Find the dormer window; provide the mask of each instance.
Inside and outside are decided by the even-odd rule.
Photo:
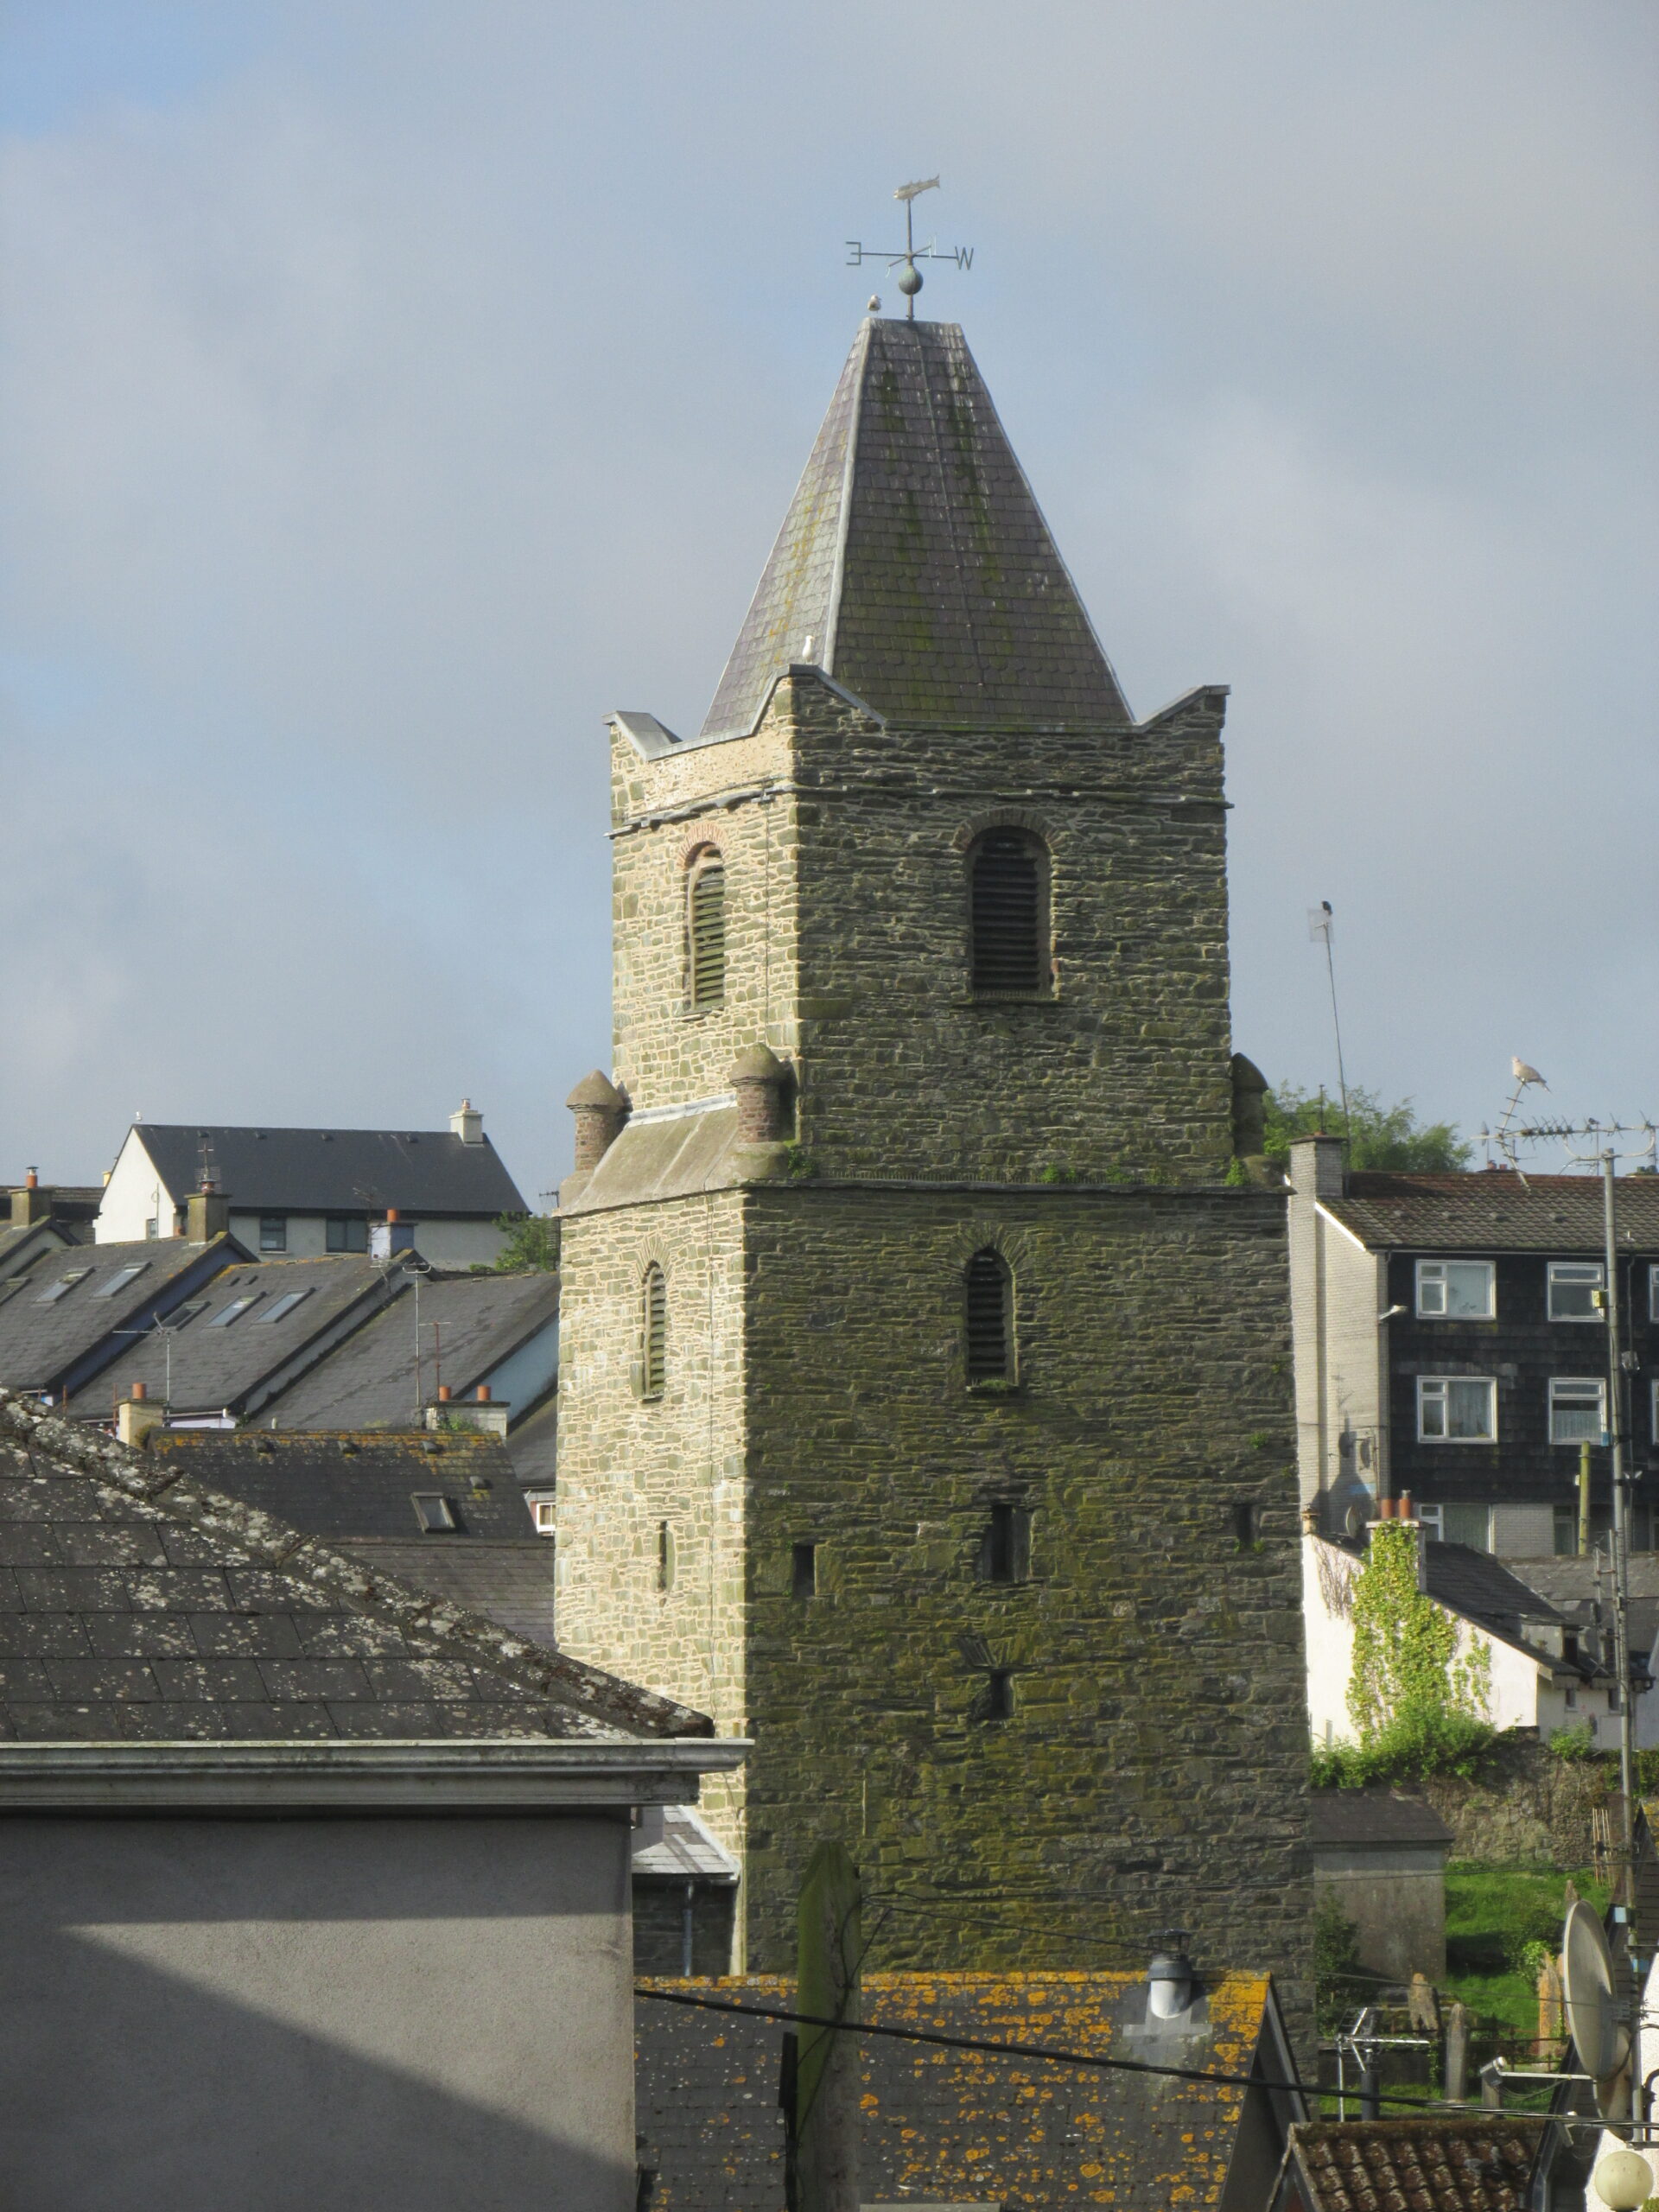
[[[722,859],[717,851],[706,850],[694,861],[688,892],[688,962],[690,1004],[698,1009],[722,1003],[724,998],[726,968],[725,880]]]
[[[1031,997],[1047,995],[1052,982],[1047,952],[1048,867],[1046,849],[1037,836],[1018,829],[991,829],[973,845],[969,860],[972,989],[976,995]]]

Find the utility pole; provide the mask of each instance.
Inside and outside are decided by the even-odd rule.
[[[860,2212],[859,2156],[861,2110],[858,2038],[834,2029],[803,2024],[798,2027],[798,2058],[793,2070],[795,2192],[790,2212]],[[816,1847],[799,1894],[797,2011],[805,2016],[856,2024],[860,2019],[859,1976],[861,1960],[861,1890],[857,1871],[843,1845],[827,1841]]]
[[[1599,1299],[1606,1329],[1607,1416],[1606,1438],[1610,1452],[1612,1499],[1611,1557],[1616,1675],[1618,1697],[1623,1858],[1625,1899],[1628,1903],[1634,1865],[1634,1723],[1630,1690],[1629,1633],[1629,1503],[1625,1470],[1624,1375],[1617,1278],[1616,1168],[1620,1155],[1611,1140],[1623,1134],[1641,1135],[1646,1141],[1624,1156],[1653,1160],[1659,1132],[1649,1120],[1633,1127],[1590,1119],[1579,1125],[1559,1120],[1514,1129],[1508,1126],[1514,1099],[1499,1130],[1492,1133],[1513,1167],[1518,1168],[1515,1148],[1520,1141],[1561,1141],[1577,1165],[1599,1166],[1603,1185],[1604,1286]],[[1516,1101],[1527,1083],[1541,1079],[1517,1061]],[[1573,1142],[1588,1137],[1595,1150],[1575,1154]]]

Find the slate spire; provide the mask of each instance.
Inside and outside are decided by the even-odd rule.
[[[957,325],[870,319],[862,323],[701,734],[706,739],[748,730],[763,707],[772,682],[794,661],[810,660],[893,721],[951,726],[1123,726],[1132,716]]]

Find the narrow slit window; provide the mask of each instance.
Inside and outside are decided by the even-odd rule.
[[[994,1583],[1012,1584],[1027,1580],[1030,1570],[1030,1516],[1025,1509],[1013,1503],[997,1502],[991,1506],[989,1522],[982,1541],[980,1572],[982,1580]]]
[[[1014,1719],[1015,1708],[1014,1675],[1012,1669],[992,1669],[988,1678],[987,1719],[1001,1721]]]
[[[691,1005],[701,1007],[721,1003],[725,994],[726,964],[725,880],[723,865],[718,857],[709,857],[698,865],[691,880],[689,902],[690,974]]]
[[[970,865],[971,960],[972,988],[976,993],[1031,996],[1043,994],[1049,982],[1044,945],[1046,855],[1037,839],[1016,830],[988,830],[974,847]]]
[[[664,1521],[659,1523],[658,1535],[657,1589],[660,1594],[668,1594],[674,1586],[677,1564],[676,1544],[671,1523]]]
[[[967,1374],[969,1383],[1012,1380],[1013,1365],[1012,1280],[1007,1263],[997,1251],[988,1247],[975,1254],[968,1263],[965,1281]]]
[[[809,1600],[817,1595],[817,1545],[810,1541],[795,1542],[791,1548],[791,1595],[798,1600]]]
[[[661,1397],[664,1388],[666,1340],[666,1284],[662,1268],[653,1262],[645,1268],[642,1288],[640,1363],[640,1395],[650,1400]]]
[[[1233,1535],[1238,1549],[1243,1551],[1254,1548],[1260,1540],[1260,1506],[1252,1502],[1242,1502],[1234,1504],[1230,1510]]]

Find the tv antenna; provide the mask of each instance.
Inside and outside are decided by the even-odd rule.
[[[1332,943],[1334,911],[1329,899],[1308,910],[1309,937],[1311,941],[1322,944],[1325,952],[1338,1077],[1343,1108],[1344,1136],[1350,1132],[1349,1094],[1346,1085],[1335,981]]]
[[[923,287],[924,277],[916,263],[921,260],[948,261],[964,271],[972,268],[975,248],[966,246],[939,250],[935,238],[930,238],[925,245],[918,247],[913,239],[913,202],[923,192],[941,187],[939,175],[908,183],[898,188],[893,196],[905,204],[906,238],[903,250],[867,247],[860,239],[848,240],[848,265],[858,266],[867,260],[880,260],[899,271],[895,282],[906,300],[906,319],[914,321],[915,297]],[[872,300],[872,312],[879,303]]]

